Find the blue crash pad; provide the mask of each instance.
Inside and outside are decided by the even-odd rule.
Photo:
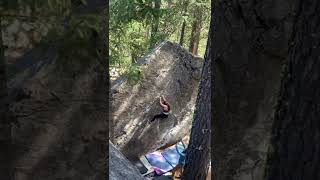
[[[171,170],[179,164],[184,163],[185,153],[186,148],[182,141],[168,148],[163,151],[156,151],[145,155],[146,159],[149,161],[150,165],[154,167],[155,172],[159,175],[163,174]]]

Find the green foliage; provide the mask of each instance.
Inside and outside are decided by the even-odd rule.
[[[82,14],[77,12],[77,8],[88,3],[86,0],[2,0],[0,4],[4,7],[6,11],[3,11],[3,18],[13,18],[11,17],[20,18],[15,14],[19,15],[21,10],[31,9],[31,14],[25,16],[23,20],[33,20],[34,25],[47,28],[49,33],[48,34],[45,43],[49,43],[57,46],[62,53],[66,54],[70,53],[76,55],[84,54],[83,50],[88,50],[92,52],[96,52],[95,47],[91,41],[94,41],[93,37],[97,34],[102,35],[102,29],[101,24],[102,20],[102,16],[98,14]]]
[[[168,40],[178,42],[180,38],[181,28],[183,21],[187,22],[184,45],[187,49],[189,45],[191,30],[191,23],[194,18],[194,9],[197,7],[206,12],[203,12],[203,32],[200,38],[199,50],[200,56],[203,56],[205,51],[208,29],[209,29],[210,1],[208,0],[199,0],[189,2],[185,0],[172,0],[170,5],[168,0],[162,0],[160,9],[154,8],[155,0],[110,0],[109,7],[110,5],[109,36],[109,62],[110,68],[116,68],[122,74],[121,72],[126,72],[129,64],[135,63],[137,59],[146,54],[148,50],[164,40]],[[158,21],[158,29],[156,34],[152,34],[152,28]]]
[[[109,60],[110,67],[118,66],[118,68],[126,68],[122,65],[131,62],[135,62],[138,58],[142,56],[149,47],[149,43],[150,35],[149,30],[151,30],[151,24],[154,17],[160,17],[167,13],[166,9],[157,10],[152,7],[152,1],[148,0],[149,1],[136,0],[130,1],[124,0],[110,1],[110,6],[109,43],[110,51],[109,49],[110,58],[110,62]],[[159,39],[163,37],[159,34],[157,34],[156,38]]]
[[[140,66],[136,65],[130,65],[127,69],[125,73],[125,74],[127,78],[129,83],[133,84],[137,84],[142,78],[142,70]]]
[[[39,10],[43,10],[45,9],[47,11],[42,11],[48,14],[54,15],[58,15],[62,16],[63,15],[74,8],[80,5],[85,5],[87,1],[83,0],[1,0],[0,3],[0,7],[3,7],[2,12],[9,10],[17,10],[27,6],[31,8],[32,11],[36,11],[39,12]]]

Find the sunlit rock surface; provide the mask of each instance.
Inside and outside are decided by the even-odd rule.
[[[197,93],[199,81],[201,76],[202,59],[194,56],[177,44],[169,42],[163,42],[151,52],[143,58],[138,61],[142,68],[142,77],[139,83],[133,85],[128,82],[125,77],[120,77],[116,80],[112,82],[111,93],[112,100],[111,109],[113,122],[111,123],[110,136],[116,146],[119,147],[122,153],[131,160],[135,159],[139,156],[152,151],[164,145],[177,141],[190,132]],[[167,119],[159,120],[149,123],[149,121],[155,115],[161,113],[161,108],[159,105],[159,96],[162,95],[172,104],[172,113]]]

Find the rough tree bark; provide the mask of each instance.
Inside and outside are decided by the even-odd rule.
[[[287,57],[288,51],[288,39],[290,38],[292,27],[292,11],[294,7],[293,1],[279,0],[247,1],[229,0],[217,0],[213,2],[214,22],[215,31],[212,40],[214,52],[213,59],[214,67],[213,74],[215,85],[214,87],[213,112],[214,119],[213,124],[213,152],[212,156],[213,162],[214,179],[221,180],[233,180],[238,179],[253,180],[258,180],[263,178],[263,172],[269,141],[269,137],[273,120],[272,116],[277,96],[277,91],[280,86],[280,77],[281,65]]]
[[[5,58],[4,53],[4,48],[2,38],[2,30],[0,26],[0,146],[1,146],[0,151],[1,156],[0,157],[0,177],[3,179],[8,179],[8,180],[12,179],[12,168],[11,170],[12,163],[11,165],[12,158],[11,154],[12,148],[11,150],[12,145],[11,138],[11,124],[9,110],[9,105],[7,81],[7,75]],[[1,26],[1,15],[0,17],[0,24]]]
[[[102,31],[104,35],[102,39],[103,42],[102,53],[101,61],[103,62],[104,72],[103,74],[104,78],[104,87],[107,87],[105,94],[106,95],[105,100],[106,107],[105,108],[107,121],[105,122],[106,128],[107,129],[108,129],[107,133],[105,133],[105,137],[108,137],[109,141],[112,137],[113,138],[110,134],[110,127],[113,123],[112,119],[110,117],[110,113],[109,109],[110,105],[109,96],[110,98],[110,93],[109,89],[110,85],[109,62],[109,52],[106,50],[109,50],[109,2],[108,4],[105,11],[105,18],[103,18],[103,29]],[[105,177],[107,177],[109,173],[109,146],[106,144],[103,148],[103,150],[106,154],[106,160],[104,166],[106,167],[104,173]]]
[[[266,180],[280,179],[284,180],[299,179],[303,180],[320,179],[320,146],[319,142],[320,138],[320,64],[319,55],[320,49],[319,45],[320,37],[320,23],[319,25],[320,16],[318,13],[320,10],[320,3],[316,0],[301,0],[299,4],[293,32],[293,37],[289,54],[288,64],[286,65],[280,93],[280,97],[275,116],[275,120],[273,126],[271,142],[271,146],[269,150],[266,173]]]
[[[211,64],[212,60],[211,47],[211,33],[209,33],[206,55],[202,72],[202,78],[200,82],[199,90],[196,105],[195,116],[191,132],[190,142],[187,150],[186,163],[184,169],[183,180],[193,180],[197,179],[202,180],[206,179],[211,155],[210,156],[211,126]]]

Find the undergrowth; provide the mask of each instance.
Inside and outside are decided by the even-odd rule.
[[[139,83],[141,80],[143,76],[142,74],[142,70],[141,66],[139,66],[134,64],[132,65],[131,65],[127,68],[126,69],[124,73],[125,77],[126,76],[129,83],[134,85],[135,84]]]

